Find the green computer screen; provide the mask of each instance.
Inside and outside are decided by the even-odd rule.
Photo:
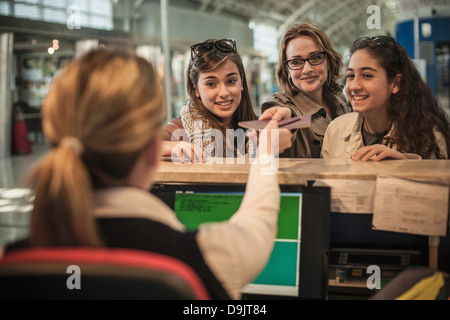
[[[294,296],[298,294],[301,221],[302,193],[282,193],[278,223],[278,230],[272,253],[266,266],[256,279],[245,287],[242,292],[252,294],[269,294]],[[188,230],[195,230],[201,223],[225,221],[230,218],[238,209],[243,198],[244,192],[205,192],[176,192],[175,197],[174,210],[180,220]]]

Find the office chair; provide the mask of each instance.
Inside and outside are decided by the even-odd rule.
[[[208,300],[210,297],[198,275],[187,265],[183,262],[171,257],[139,250],[104,248],[99,249],[87,248],[36,248],[15,251],[7,254],[0,261],[0,299],[16,300],[35,299],[43,300],[82,299],[131,299],[142,300],[146,299],[163,300]]]

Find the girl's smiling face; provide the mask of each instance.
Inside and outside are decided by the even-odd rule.
[[[227,61],[217,69],[211,72],[200,73],[199,77],[196,92],[206,109],[218,117],[221,118],[226,127],[229,127],[233,114],[237,109],[241,101],[241,93],[243,89],[242,80],[237,65],[231,61]]]
[[[386,72],[374,57],[372,57],[366,49],[358,49],[351,57],[346,74],[347,78],[345,89],[347,95],[352,105],[355,112],[368,113],[373,113],[386,112],[392,94],[398,93],[398,78],[389,83]]]

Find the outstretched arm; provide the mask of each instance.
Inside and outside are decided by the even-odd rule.
[[[187,162],[196,163],[203,163],[205,160],[203,156],[203,153],[201,148],[191,143],[183,141],[162,141],[162,149],[161,154],[164,156],[171,156],[173,160],[183,163]]]

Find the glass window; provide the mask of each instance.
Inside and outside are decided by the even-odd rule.
[[[97,0],[95,1],[90,1],[89,5],[89,9],[90,13],[98,15],[108,16],[112,16],[112,9],[111,2],[108,0]]]
[[[44,8],[43,11],[43,20],[46,21],[60,23],[65,24],[67,19],[66,13],[62,11],[57,9]]]
[[[42,2],[44,7],[48,7],[59,8],[66,8],[67,6],[67,1],[65,0],[43,0]]]
[[[268,61],[273,63],[277,63],[278,59],[278,36],[277,31],[274,27],[267,25],[258,23],[253,26],[254,34],[254,49],[258,51],[264,52],[267,56]]]
[[[23,0],[19,1],[16,2],[20,2],[34,4],[39,4],[40,1],[38,0]]]
[[[22,18],[67,24],[66,23],[70,15],[80,14],[81,27],[93,28],[111,30],[113,29],[113,9],[111,0],[98,0],[94,1],[82,0],[22,0],[20,1],[14,1],[14,16]],[[9,1],[0,1],[0,14],[11,14],[9,11]]]
[[[93,14],[90,18],[89,25],[89,27],[99,29],[104,29],[108,30],[112,29],[112,21],[110,17],[94,16]]]
[[[40,19],[41,19],[41,14],[40,10],[38,6],[20,3],[16,3],[14,7],[14,13],[15,17],[31,19],[35,20]]]
[[[0,14],[3,15],[8,15],[10,14],[9,5],[8,1],[0,1]]]

